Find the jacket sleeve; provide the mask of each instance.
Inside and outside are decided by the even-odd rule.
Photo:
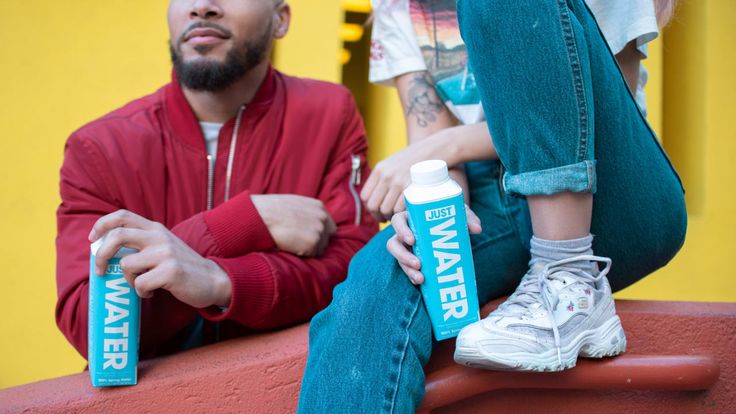
[[[116,200],[114,183],[105,172],[103,156],[93,141],[74,134],[68,141],[65,149],[64,160],[60,173],[60,189],[61,203],[57,211],[57,236],[56,240],[57,262],[56,274],[57,288],[56,321],[60,330],[81,355],[86,358],[88,345],[88,310],[90,245],[87,237],[94,223],[101,217],[122,208],[121,203]],[[140,347],[141,358],[151,356],[160,345],[188,324],[197,314],[196,310],[178,301],[167,292],[160,292],[152,298],[142,300]]]
[[[252,328],[263,329],[283,326],[307,320],[331,302],[333,288],[346,277],[348,266],[352,257],[378,230],[376,221],[363,209],[359,198],[360,186],[352,175],[354,155],[361,159],[361,177],[367,177],[369,172],[366,160],[367,145],[363,125],[352,98],[348,94],[339,140],[323,179],[319,196],[337,225],[337,230],[322,256],[315,258],[305,258],[282,252],[255,252],[232,258],[210,257],[228,273],[232,282],[232,294],[230,306],[225,310],[211,308],[199,310],[203,316],[211,321],[231,320]]]
[[[265,251],[277,248],[271,235],[251,199],[251,192],[243,191],[228,201],[210,210],[196,214],[173,227],[171,231],[193,249],[202,256],[235,257],[256,251]]]

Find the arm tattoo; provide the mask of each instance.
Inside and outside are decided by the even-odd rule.
[[[426,127],[431,123],[437,121],[437,116],[443,109],[443,103],[436,94],[432,81],[428,73],[424,72],[418,74],[410,81],[410,85],[408,90],[406,116],[413,115],[416,119],[417,124],[422,128]]]

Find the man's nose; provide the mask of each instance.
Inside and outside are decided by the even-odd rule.
[[[219,6],[218,1],[210,0],[195,0],[192,5],[190,12],[190,18],[211,19],[222,17],[223,11],[221,7]]]

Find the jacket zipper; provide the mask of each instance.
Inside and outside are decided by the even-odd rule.
[[[207,187],[207,204],[206,206],[207,210],[211,210],[213,207],[213,198],[214,176],[214,161],[211,155],[206,156],[208,172]]]
[[[245,104],[239,108],[232,136],[228,159],[226,174],[226,183],[224,201],[229,200],[231,178],[238,132],[240,128],[242,117],[245,108]],[[213,208],[214,200],[214,161],[211,155],[208,154],[206,158],[208,163],[207,197],[207,210],[211,210]],[[220,342],[220,322],[215,322],[215,342]]]
[[[211,154],[207,154],[206,158],[208,175],[207,176],[207,202],[206,209],[210,211],[213,207],[213,200],[214,178],[214,160]],[[215,342],[219,342],[219,322],[217,322],[215,326],[216,334]],[[202,339],[204,339],[204,331],[201,332]],[[200,315],[199,318],[203,318]],[[202,319],[203,323],[205,321]]]
[[[351,176],[349,186],[350,191],[353,197],[355,205],[355,210],[356,212],[354,222],[355,225],[360,225],[361,221],[362,213],[362,204],[357,192],[357,188],[361,182],[361,161],[360,156],[353,154],[351,157],[352,168],[351,169]]]
[[[243,113],[246,107],[247,106],[243,105],[239,109],[233,131],[231,140],[226,173],[226,183],[225,190],[224,201],[228,201],[230,197],[230,192],[232,172],[235,152],[239,129],[240,129],[242,118]]]
[[[237,116],[235,126],[233,131],[230,149],[228,156],[228,160],[226,178],[225,201],[229,200],[230,191],[230,187],[236,142],[241,123],[242,115],[245,108],[244,104],[239,110]],[[207,193],[207,210],[213,209],[214,204],[213,195],[214,189],[214,160],[212,156],[208,154],[206,158],[208,166]]]

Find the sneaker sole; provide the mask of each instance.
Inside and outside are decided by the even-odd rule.
[[[457,363],[470,367],[506,371],[556,372],[575,367],[578,356],[588,358],[600,358],[618,355],[626,351],[626,338],[618,316],[614,315],[599,327],[579,333],[573,341],[561,349],[562,364],[558,362],[557,350],[553,348],[543,353],[529,353],[523,352],[502,354],[485,351],[480,345],[476,344],[469,346],[457,346],[455,351],[454,358]]]

